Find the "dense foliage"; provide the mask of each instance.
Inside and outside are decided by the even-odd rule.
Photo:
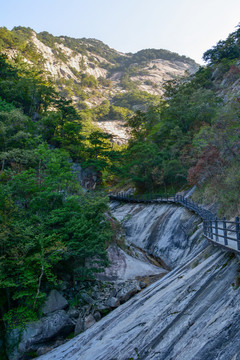
[[[240,102],[239,98],[240,70],[239,62],[240,48],[238,29],[203,55],[208,65],[199,69],[196,74],[185,80],[176,80],[166,83],[164,99],[138,90],[135,83],[131,81],[131,75],[138,74],[143,70],[131,61],[143,63],[161,56],[166,59],[174,55],[176,62],[181,58],[168,52],[157,52],[150,49],[125,58],[124,63],[119,63],[119,54],[96,40],[74,39],[63,37],[56,38],[46,32],[38,34],[38,38],[53,49],[59,58],[65,61],[64,56],[56,45],[65,43],[74,51],[82,51],[85,55],[89,49],[99,55],[104,55],[112,64],[103,66],[123,70],[122,85],[126,91],[114,96],[111,102],[107,100],[99,101],[91,108],[84,102],[89,97],[88,88],[98,99],[102,96],[97,87],[112,87],[109,79],[94,77],[75,70],[76,80],[58,79],[59,93],[55,87],[39,69],[22,61],[20,56],[11,61],[4,55],[0,55],[0,312],[5,325],[15,326],[37,317],[46,294],[53,286],[60,289],[64,278],[63,268],[69,274],[68,283],[73,287],[76,282],[91,278],[102,265],[106,264],[105,248],[112,235],[104,214],[107,209],[106,198],[100,193],[84,192],[75,177],[72,167],[72,162],[81,163],[82,167],[94,169],[99,181],[118,186],[135,187],[137,192],[173,192],[196,185],[195,198],[199,201],[219,204],[219,214],[239,215],[240,177],[239,165],[240,133]],[[0,49],[18,48],[27,58],[35,59],[37,64],[42,61],[34,47],[29,47],[28,40],[33,30],[19,27],[10,32],[4,28],[0,29]],[[102,132],[92,124],[92,120],[103,121],[109,119],[124,120],[131,134],[130,142],[121,152],[117,151],[111,136]],[[65,96],[69,98],[76,96],[80,99],[77,110]],[[96,63],[92,57],[92,67]],[[85,66],[82,60],[81,69]]]
[[[143,49],[145,50],[141,50],[134,54],[132,56],[130,59],[126,58],[125,62],[129,64],[131,63],[133,64],[135,63],[139,64],[144,63],[151,60],[159,59],[175,61],[183,61],[183,60],[190,63],[190,64],[194,64],[194,60],[191,59],[185,56],[182,56],[176,53],[167,50],[161,49]]]
[[[132,138],[125,153],[122,169],[122,178],[131,179],[139,192],[164,191],[174,192],[185,187],[196,185],[198,190],[193,194],[197,200],[206,203],[217,203],[219,207],[219,214],[231,215],[240,213],[239,202],[239,171],[240,127],[239,123],[240,115],[239,89],[240,77],[239,57],[240,53],[239,29],[204,54],[204,59],[209,62],[208,66],[200,68],[195,75],[184,81],[170,81],[165,86],[165,100],[155,107],[151,107],[145,112],[139,111],[131,118],[127,122],[132,134]]]
[[[107,146],[104,133],[90,133],[86,139],[82,131],[82,120],[77,110],[55,90],[54,85],[48,82],[42,73],[18,59],[11,61],[1,54],[0,59],[0,300],[0,313],[5,325],[12,326],[21,325],[37,317],[46,294],[52,287],[60,288],[67,270],[69,286],[73,287],[77,282],[92,278],[93,274],[106,264],[106,244],[112,238],[109,224],[104,214],[107,209],[106,197],[100,193],[93,194],[83,191],[72,169],[72,162],[91,162],[91,167],[100,173],[109,165],[106,154],[102,155]]]
[[[211,49],[210,49],[204,53],[203,58],[206,61],[213,64],[228,60],[239,59],[240,55],[240,27],[238,27],[238,29],[234,32],[230,34],[226,40],[221,40]]]

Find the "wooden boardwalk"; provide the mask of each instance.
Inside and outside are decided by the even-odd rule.
[[[109,196],[110,200],[113,200],[131,203],[135,203],[158,204],[164,203],[175,204],[183,206],[189,210],[194,212],[202,218],[203,222],[203,232],[205,237],[210,241],[219,246],[237,253],[240,254],[240,226],[238,217],[235,218],[235,221],[229,221],[225,219],[227,218],[220,219],[214,214],[210,211],[203,208],[203,207],[182,195],[174,195],[174,196],[150,194],[138,195],[136,196],[121,192],[122,193],[111,193]]]

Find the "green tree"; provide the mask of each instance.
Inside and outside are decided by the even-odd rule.
[[[59,263],[67,269],[74,280],[82,281],[87,278],[92,277],[93,273],[99,270],[99,266],[106,263],[106,256],[105,247],[111,236],[111,231],[104,215],[107,208],[106,199],[101,196],[95,198],[87,194],[83,194],[71,170],[71,165],[68,160],[69,156],[65,151],[58,149],[50,150],[41,144],[35,152],[38,163],[37,169],[31,169],[19,172],[6,171],[2,173],[0,187],[0,232],[1,236],[0,253],[0,289],[4,288],[8,314],[5,319],[14,324],[21,323],[23,319],[18,317],[16,309],[29,307],[29,317],[35,315],[45,297],[48,287],[57,286],[61,280],[61,271],[59,271]]]

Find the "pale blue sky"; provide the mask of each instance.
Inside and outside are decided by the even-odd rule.
[[[0,0],[0,26],[6,26],[9,30],[18,25],[31,27],[38,32],[47,31],[55,35],[66,35],[78,38],[87,37],[99,39],[117,50],[124,52],[134,52],[146,48],[161,48],[171,50],[190,57],[200,63],[203,52],[215,45],[218,40],[226,38],[229,33],[234,31],[240,20],[240,0],[38,0]]]

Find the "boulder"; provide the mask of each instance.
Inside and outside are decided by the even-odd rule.
[[[39,346],[46,342],[54,340],[58,337],[62,337],[66,336],[71,333],[74,329],[74,322],[69,318],[64,310],[60,310],[52,313],[38,321],[29,323],[23,331],[17,328],[13,330],[8,334],[7,339],[7,349],[9,360],[21,360],[26,358],[26,354],[30,352],[34,352],[38,350]]]
[[[96,310],[103,314],[107,311],[110,310],[110,306],[105,303],[101,302],[99,302],[95,304],[96,306]]]
[[[96,323],[96,321],[91,313],[90,315],[85,318],[84,325],[84,330],[86,330],[91,327]]]
[[[139,291],[141,290],[141,289],[138,283],[136,282],[132,283],[126,283],[126,287],[125,285],[118,293],[117,296],[121,304],[127,301],[135,294]]]
[[[74,332],[74,336],[75,336],[84,331],[84,321],[82,317],[80,315],[79,318],[78,317]]]
[[[86,303],[91,305],[92,303],[93,305],[94,301],[87,293],[81,293],[81,297]]]
[[[84,189],[95,189],[96,185],[99,180],[100,173],[99,175],[98,171],[97,173],[93,167],[90,167],[83,169],[79,163],[73,163],[72,165],[72,169],[81,185]]]
[[[72,319],[77,319],[79,315],[79,311],[76,309],[70,309],[67,313],[68,316]]]
[[[48,314],[58,310],[62,310],[68,307],[68,301],[56,290],[51,290],[44,305],[43,306],[42,310],[43,314],[47,315]]]
[[[101,319],[101,315],[100,312],[95,312],[93,315],[95,320],[98,321]]]
[[[147,283],[143,281],[140,281],[139,284],[140,288],[143,289],[147,287]]]
[[[119,306],[120,304],[120,303],[119,299],[118,299],[114,297],[110,297],[108,300],[107,298],[106,305],[112,308],[115,308]]]

